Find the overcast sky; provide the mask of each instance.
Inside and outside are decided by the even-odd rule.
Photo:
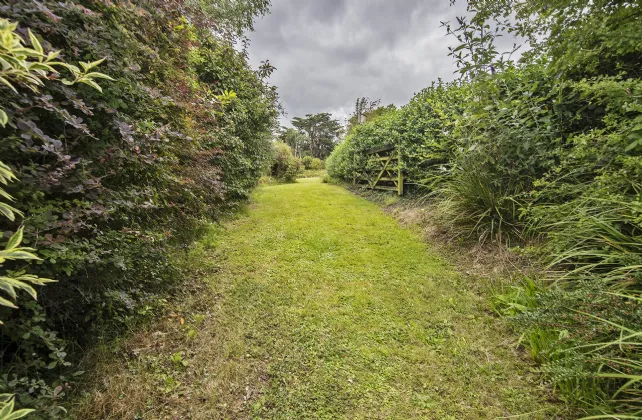
[[[272,13],[256,21],[254,33],[250,34],[250,60],[255,68],[264,60],[269,60],[277,69],[270,81],[277,86],[287,114],[282,122],[310,113],[330,112],[342,123],[353,110],[356,99],[363,96],[382,100],[383,106],[392,103],[399,106],[408,102],[412,95],[439,78],[452,81],[455,68],[446,48],[456,42],[447,36],[439,21],[453,21],[465,12],[465,2],[461,1],[451,8],[449,0],[272,0]]]

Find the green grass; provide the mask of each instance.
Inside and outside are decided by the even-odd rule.
[[[514,348],[517,338],[510,335],[499,319],[489,315],[485,300],[470,290],[469,280],[461,276],[414,233],[401,227],[375,205],[337,186],[322,184],[319,179],[308,179],[296,184],[260,187],[246,215],[211,234],[217,237],[206,242],[205,265],[216,265],[216,273],[209,274],[213,293],[199,301],[200,310],[209,305],[207,317],[194,340],[185,340],[183,331],[173,345],[137,344],[131,346],[161,348],[166,356],[154,356],[168,369],[174,369],[178,384],[171,399],[160,392],[151,403],[147,397],[148,418],[163,418],[156,407],[165,405],[171,415],[193,418],[345,419],[490,419],[524,414],[524,419],[555,418],[557,407],[546,400],[548,396],[533,382],[530,366],[516,355]],[[136,405],[130,394],[144,388],[135,384],[153,382],[153,376],[145,377],[144,362],[136,361],[126,380],[118,380],[100,395],[121,395],[125,406]],[[187,366],[178,370],[167,361],[177,351],[183,351]],[[186,313],[186,330],[192,316]],[[121,374],[109,369],[111,378]],[[144,352],[137,360],[146,360]]]
[[[219,252],[227,256],[223,275],[232,286],[232,294],[227,303],[234,306],[246,325],[246,345],[252,358],[265,361],[268,378],[261,395],[253,405],[253,415],[272,418],[298,418],[315,416],[322,418],[487,418],[542,410],[542,406],[524,377],[528,367],[518,361],[494,325],[496,320],[486,315],[480,298],[466,291],[466,283],[439,257],[432,252],[411,232],[401,228],[374,205],[336,186],[301,180],[299,184],[267,187],[258,191],[249,216],[234,224],[220,246]]]

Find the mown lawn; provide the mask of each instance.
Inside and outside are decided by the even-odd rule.
[[[173,418],[377,419],[488,419],[515,416],[522,418],[556,418],[557,408],[529,374],[531,367],[515,353],[515,339],[497,319],[489,315],[484,300],[470,290],[469,283],[411,231],[402,228],[375,205],[340,188],[310,178],[294,184],[259,188],[247,215],[213,232],[203,256],[217,268],[208,274],[212,290],[197,298],[198,308],[183,308],[186,325],[175,324],[170,334],[148,331],[134,343],[144,348],[136,359],[128,362],[94,398],[102,416],[117,415],[113,398],[118,397],[126,407],[145,404],[137,413],[144,418]],[[146,384],[158,381],[158,366],[169,366],[178,384],[162,391]],[[164,360],[182,350],[187,367]],[[187,327],[199,331],[185,339]]]

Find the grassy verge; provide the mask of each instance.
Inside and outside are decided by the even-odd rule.
[[[75,411],[78,418],[181,418],[202,419],[225,418],[384,418],[487,419],[521,415],[529,419],[562,417],[559,406],[534,381],[530,365],[515,352],[515,340],[500,321],[489,314],[486,301],[470,285],[471,279],[459,273],[432,248],[423,243],[415,232],[403,228],[375,205],[340,188],[311,178],[296,184],[262,187],[256,194],[248,215],[212,232],[191,256],[194,267],[205,278],[207,287],[187,295],[168,315],[146,330],[136,333],[112,350],[103,349],[93,383]]]

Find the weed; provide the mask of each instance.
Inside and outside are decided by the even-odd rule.
[[[184,351],[180,351],[173,354],[170,358],[170,360],[176,368],[182,368],[187,367],[189,363],[184,359],[185,353]]]

